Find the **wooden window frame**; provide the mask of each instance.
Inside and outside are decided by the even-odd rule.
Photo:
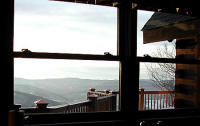
[[[118,49],[118,55],[116,56],[101,55],[83,54],[56,53],[29,52],[13,52],[14,20],[14,0],[6,0],[6,9],[5,13],[2,18],[4,22],[2,25],[3,36],[0,38],[3,42],[3,54],[2,61],[4,69],[4,76],[2,80],[3,82],[7,82],[8,107],[8,111],[14,108],[14,78],[14,58],[25,58],[64,59],[92,60],[113,61],[120,61],[120,112],[108,112],[86,113],[76,113],[64,115],[63,114],[45,115],[33,115],[34,118],[32,118],[33,122],[43,123],[47,122],[51,123],[62,122],[72,123],[73,122],[82,122],[86,123],[93,122],[113,122],[119,121],[119,123],[129,120],[136,123],[140,120],[152,118],[157,118],[162,115],[162,117],[166,117],[173,112],[177,114],[178,113],[189,113],[193,112],[195,113],[193,109],[173,110],[146,111],[138,111],[139,79],[139,65],[141,62],[164,63],[170,63],[193,64],[200,64],[200,60],[189,60],[162,58],[154,58],[138,57],[137,54],[137,8],[132,8],[132,2],[121,2],[118,6],[118,43],[117,41]],[[53,122],[51,119],[56,117],[56,118]],[[163,116],[164,113],[167,113],[166,116]],[[194,110],[199,113],[199,108],[198,110]],[[138,117],[132,118],[137,115]]]

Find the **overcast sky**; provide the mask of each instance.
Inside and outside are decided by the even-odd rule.
[[[14,50],[19,50],[19,51],[23,48],[27,48],[32,51],[54,52],[75,53],[105,54],[103,52],[109,52],[116,55],[116,51],[117,47],[116,43],[117,39],[117,23],[116,16],[117,18],[116,8],[97,6],[59,2],[44,0],[16,0],[15,15],[15,43]]]
[[[49,52],[72,53],[95,54],[104,54],[104,52],[109,52],[115,56],[117,53],[117,9],[113,7],[108,7],[91,5],[62,2],[43,0],[15,0],[15,16],[14,39],[14,51],[21,51],[21,49],[26,48],[34,52]],[[119,63],[117,62],[92,61],[62,60],[44,60],[28,59],[24,60],[20,59],[15,59],[15,77],[29,78],[31,79],[71,77],[87,78],[92,79],[119,79]],[[141,30],[143,26],[153,13],[144,11],[138,11],[138,56],[141,56],[145,54],[150,54],[155,47],[155,44],[144,45],[143,42]],[[145,71],[143,67],[141,69],[141,73],[144,73],[143,78],[146,78]]]

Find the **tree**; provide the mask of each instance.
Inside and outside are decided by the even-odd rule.
[[[150,78],[154,83],[154,86],[157,87],[162,90],[166,90],[173,91],[175,88],[175,78],[176,64],[170,63],[145,63],[146,68],[148,72],[148,74]],[[173,42],[163,42],[165,43],[161,46],[157,48],[156,52],[152,53],[152,57],[167,58],[175,58],[176,54],[176,46],[175,41],[171,41]]]

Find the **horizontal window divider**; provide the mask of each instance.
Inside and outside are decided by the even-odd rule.
[[[200,64],[200,60],[196,59],[187,59],[173,58],[161,58],[147,57],[138,57],[136,58],[138,62],[148,62],[163,63],[170,63],[185,64]]]
[[[86,54],[78,54],[62,53],[55,53],[39,52],[13,52],[13,57],[16,58],[31,58],[48,59],[69,59],[86,60],[97,60],[114,61],[120,61],[120,60],[119,56],[109,55],[102,55]]]

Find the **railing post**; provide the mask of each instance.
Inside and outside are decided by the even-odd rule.
[[[96,90],[95,88],[90,88],[87,94],[87,99],[90,99],[88,97],[92,94],[94,94]]]
[[[97,100],[98,96],[94,94],[92,94],[88,96],[88,99],[91,101],[91,105],[89,106],[89,110],[87,111],[92,112],[96,112],[97,110]]]
[[[36,111],[39,112],[44,113],[49,111],[47,107],[48,103],[42,100],[37,100],[39,101],[35,101],[34,103],[36,107]]]
[[[144,90],[145,89],[141,88],[139,90],[139,110],[143,110],[144,108]]]
[[[24,111],[20,110],[21,105],[13,105],[12,107],[14,108],[11,108],[8,112],[8,126],[23,126],[24,124]]]
[[[117,110],[116,107],[117,107],[116,104],[116,95],[113,95],[111,98],[111,107],[110,111],[116,111]]]
[[[117,111],[117,96],[119,92],[117,91],[111,91],[112,96],[113,94],[112,99],[112,103],[111,101],[112,105],[111,110],[113,111]]]

